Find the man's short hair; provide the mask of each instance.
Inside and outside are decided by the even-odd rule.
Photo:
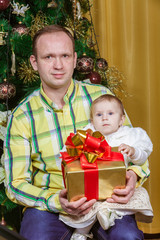
[[[41,36],[48,33],[53,33],[62,32],[66,33],[71,40],[73,45],[73,52],[75,52],[75,41],[73,36],[71,32],[72,31],[70,31],[66,28],[62,26],[58,25],[49,25],[45,26],[45,27],[41,29],[36,32],[33,38],[32,48],[32,52],[37,58],[37,42],[40,36]]]

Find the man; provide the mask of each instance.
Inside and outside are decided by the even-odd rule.
[[[72,80],[72,76],[76,63],[77,56],[74,49],[74,40],[71,34],[66,29],[55,25],[46,27],[38,32],[33,39],[33,54],[30,58],[31,63],[34,70],[38,71],[41,79],[41,88],[37,90],[21,102],[13,112],[8,123],[5,145],[5,161],[6,181],[7,195],[13,201],[26,207],[23,218],[20,231],[21,235],[30,240],[47,240],[70,239],[74,229],[68,227],[58,219],[60,212],[64,212],[74,215],[83,215],[89,212],[96,200],[86,201],[85,197],[75,202],[68,202],[67,197],[67,192],[63,185],[60,156],[59,152],[62,148],[70,132],[76,132],[76,129],[81,129],[90,121],[89,110],[92,101],[99,96],[106,93],[111,93],[106,87],[87,84]],[[143,233],[137,227],[133,216],[127,216],[127,217],[117,221],[116,225],[106,232],[96,223],[93,227],[92,231],[97,239],[143,239]],[[144,181],[148,174],[148,169],[146,164],[142,172],[142,167],[135,166],[127,170],[127,181],[125,189],[115,189],[113,197],[107,201],[124,203],[128,202],[133,193],[138,177],[139,183]],[[117,236],[117,230],[119,235]]]

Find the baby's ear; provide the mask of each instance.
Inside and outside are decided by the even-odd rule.
[[[121,121],[121,125],[120,123],[121,127],[123,125],[125,121],[125,117],[127,116],[123,115],[122,114]]]

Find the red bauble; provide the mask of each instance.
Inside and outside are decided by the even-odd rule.
[[[96,84],[100,84],[101,82],[101,78],[100,74],[94,71],[92,72],[86,75],[88,76],[85,77],[89,78],[91,83]]]
[[[10,2],[9,0],[0,0],[0,11],[4,10],[9,6]]]
[[[24,25],[26,24],[22,24],[22,22],[20,22],[14,26],[13,29],[14,34],[15,32],[19,33],[19,35],[27,34],[28,32],[28,28]]]
[[[94,63],[92,58],[85,55],[82,55],[84,56],[78,58],[77,61],[76,69],[83,74],[85,74],[90,73],[93,69],[93,65]]]
[[[97,68],[103,71],[107,70],[108,68],[108,64],[106,60],[102,58],[100,58],[96,60],[96,64]]]
[[[15,85],[11,83],[4,82],[0,84],[0,99],[5,99],[14,97],[16,93],[16,89]]]

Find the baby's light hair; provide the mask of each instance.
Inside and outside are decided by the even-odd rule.
[[[98,103],[105,101],[113,102],[114,101],[115,103],[116,101],[119,106],[121,110],[122,115],[125,115],[125,113],[123,105],[120,99],[113,95],[107,94],[103,94],[105,95],[102,95],[93,101],[91,106],[90,115],[91,121],[93,118],[93,116],[94,106]]]

